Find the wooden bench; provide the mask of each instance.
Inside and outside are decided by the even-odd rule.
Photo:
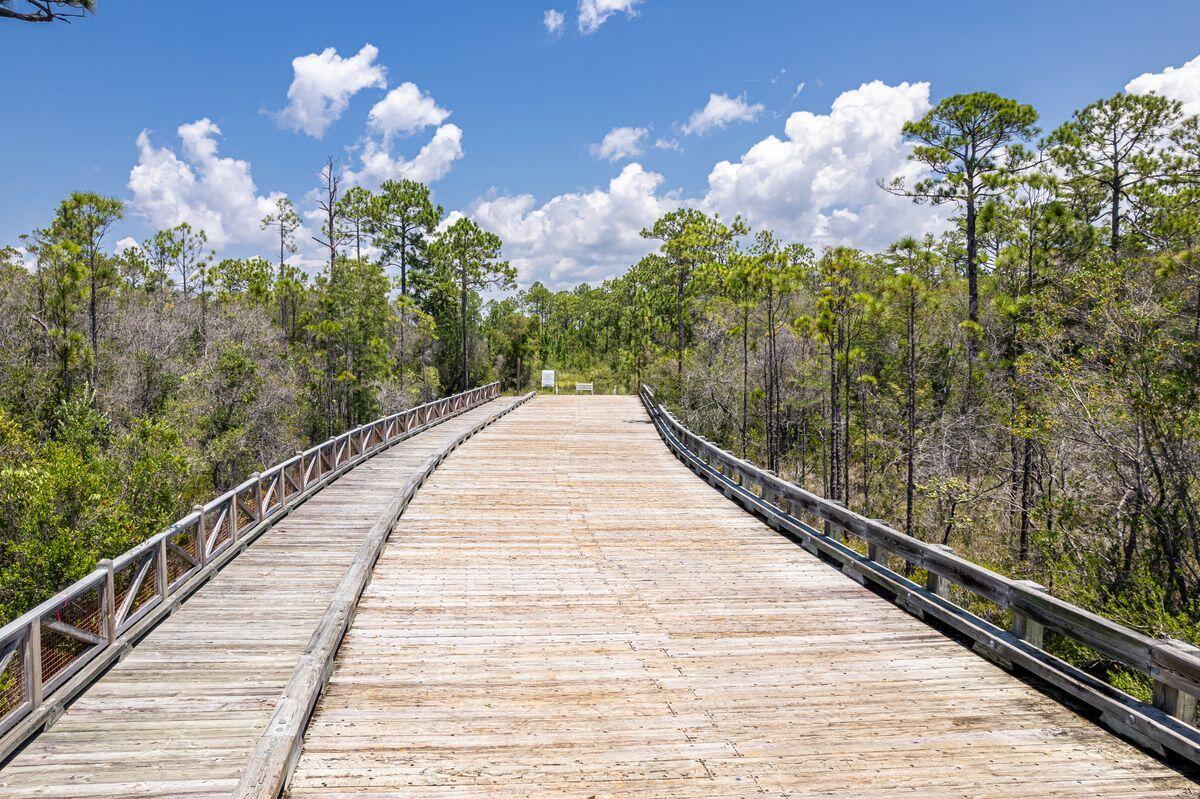
[[[584,392],[591,394],[594,394],[593,386],[593,382],[576,382],[575,387],[575,393],[578,394]]]

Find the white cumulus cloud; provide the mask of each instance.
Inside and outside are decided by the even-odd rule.
[[[396,135],[409,136],[429,126],[440,125],[449,116],[450,112],[439,107],[433,98],[411,82],[405,82],[393,89],[381,100],[372,107],[368,115],[368,129],[385,137]]]
[[[711,169],[706,190],[693,199],[662,190],[663,177],[631,162],[604,188],[555,196],[539,205],[531,195],[488,197],[475,201],[469,214],[504,239],[506,254],[519,269],[521,283],[541,280],[555,289],[618,275],[655,246],[639,233],[665,212],[684,204],[729,219],[740,213],[756,228],[770,227],[787,240],[804,242],[816,248],[842,244],[870,250],[880,249],[900,237],[945,229],[947,209],[916,205],[880,190],[875,181],[901,175],[912,181],[921,175],[921,167],[907,159],[910,148],[902,139],[902,124],[921,115],[930,107],[928,83],[902,83],[892,87],[876,80],[838,96],[828,114],[794,112],[786,121],[782,137],[773,134],[753,145],[737,161],[722,161]]]
[[[453,124],[445,124],[438,128],[429,142],[411,159],[393,155],[388,143],[374,138],[369,138],[363,143],[360,155],[361,164],[359,170],[347,170],[345,177],[350,184],[373,186],[390,179],[408,179],[429,183],[439,180],[447,174],[455,161],[463,156],[461,128]]]
[[[578,7],[578,27],[581,33],[586,35],[596,32],[613,14],[623,13],[630,17],[637,16],[636,6],[643,0],[579,0]]]
[[[379,49],[366,43],[354,57],[342,58],[333,47],[293,59],[294,77],[287,94],[289,104],[275,116],[281,126],[321,139],[332,123],[336,121],[346,109],[352,96],[365,88],[386,88],[386,68],[375,63]]]
[[[462,130],[455,124],[442,124],[451,113],[438,105],[432,96],[409,81],[393,89],[369,111],[367,133],[357,146],[360,163],[359,168],[346,170],[345,177],[349,183],[373,187],[386,180],[409,179],[427,183],[437,181],[447,174],[455,161],[463,157]],[[430,140],[410,159],[393,153],[395,139],[412,135],[432,125],[439,125]]]
[[[549,9],[544,12],[543,19],[543,24],[548,33],[552,36],[556,38],[561,35],[564,27],[565,17],[562,11],[555,9]]]
[[[613,162],[634,157],[640,155],[644,149],[644,140],[648,132],[647,128],[625,127],[615,127],[604,136],[601,142],[589,146],[589,152],[595,157]]]
[[[902,83],[894,87],[875,80],[838,96],[828,114],[820,115],[805,111],[794,112],[786,121],[783,138],[771,135],[755,144],[736,162],[721,161],[712,168],[702,206],[729,216],[741,212],[754,226],[766,226],[814,246],[843,244],[868,249],[880,248],[901,236],[940,229],[945,209],[932,209],[886,193],[875,182],[901,174],[911,182],[922,170],[907,158],[910,148],[902,139],[902,124],[923,114],[930,107],[928,83]]]
[[[672,196],[658,193],[663,177],[635,163],[625,166],[606,188],[597,188],[589,192],[559,195],[540,205],[529,194],[479,199],[470,208],[470,216],[503,239],[506,255],[517,268],[520,282],[526,284],[538,279],[555,289],[585,281],[598,281],[621,273],[639,258],[652,249],[654,243],[641,238],[640,232],[677,203]]]
[[[260,220],[273,209],[278,193],[260,196],[253,180],[249,162],[219,155],[217,138],[222,132],[210,119],[204,118],[181,126],[177,130],[182,146],[182,156],[169,147],[156,147],[152,144],[149,131],[143,130],[136,139],[140,158],[131,170],[128,185],[132,193],[132,208],[154,227],[167,228],[185,222],[206,232],[209,242],[217,248],[236,243],[264,243],[271,237],[260,230]]]
[[[1200,55],[1178,67],[1167,66],[1162,72],[1153,73],[1147,72],[1126,83],[1125,90],[1134,94],[1157,94],[1181,102],[1185,113],[1191,115],[1200,113]]]
[[[734,122],[753,122],[766,110],[762,104],[748,104],[744,95],[733,97],[722,94],[711,93],[705,106],[692,114],[682,128],[685,134],[696,134],[703,135],[717,128],[723,128]]]

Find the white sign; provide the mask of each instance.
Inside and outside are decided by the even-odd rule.
[[[555,388],[555,370],[542,370],[541,375],[541,387],[546,388]]]

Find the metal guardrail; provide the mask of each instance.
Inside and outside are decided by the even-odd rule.
[[[501,388],[497,382],[401,411],[341,434],[251,477],[113,560],[102,561],[91,573],[0,629],[0,760],[20,742],[4,736],[64,690],[64,685],[84,669],[129,644],[125,638],[147,630],[204,580],[229,557],[307,497],[371,455],[430,426],[498,397]]]
[[[1011,579],[958,556],[948,547],[927,543],[810,492],[733,455],[683,426],[672,414],[656,402],[652,388],[643,385],[639,395],[664,443],[693,471],[811,551],[834,561],[851,577],[889,592],[901,606],[920,617],[931,616],[973,639],[975,650],[1006,667],[1018,666],[1099,711],[1100,721],[1120,734],[1160,753],[1171,752],[1200,764],[1200,732],[1195,725],[1200,682],[1200,649],[1175,639],[1156,639],[1055,597],[1034,582]],[[1067,637],[1153,679],[1154,704],[1146,704],[1043,650],[1043,637],[1047,629]],[[1012,626],[1006,631],[951,601],[951,585],[1011,612]],[[892,557],[925,571],[923,585],[890,568]],[[847,545],[847,535],[865,542],[866,555]],[[823,530],[805,524],[801,516],[816,517]]]

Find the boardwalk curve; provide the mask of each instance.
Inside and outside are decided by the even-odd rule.
[[[363,541],[407,480],[429,457],[520,400],[504,397],[465,412],[397,444],[351,470],[295,510],[231,562],[96,683],[62,717],[0,770],[0,795],[7,797],[230,797],[250,757],[266,729],[282,693]]]
[[[965,648],[796,546],[698,480],[666,450],[635,397],[541,397],[493,426],[451,457],[416,496],[385,548],[310,724],[288,796],[339,799],[386,797],[895,797],[1196,796],[1193,782]]]

